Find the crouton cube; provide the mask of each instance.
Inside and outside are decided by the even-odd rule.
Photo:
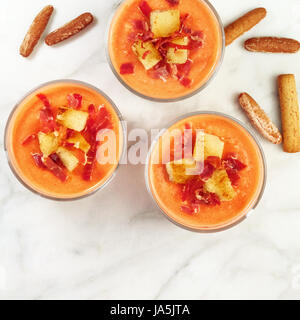
[[[40,149],[44,156],[46,157],[53,153],[57,150],[59,143],[58,137],[52,132],[48,134],[42,133],[44,132],[39,132],[38,134],[38,138]]]
[[[68,171],[72,172],[77,166],[79,162],[79,160],[68,150],[62,147],[59,147],[56,152],[62,162],[67,169]]]
[[[89,115],[88,112],[81,111],[72,109],[63,109],[63,113],[58,114],[57,118],[57,122],[67,128],[72,129],[79,132],[83,130],[85,128],[87,120]]]
[[[196,142],[195,144],[193,156],[196,161],[204,161],[207,157],[211,156],[215,156],[220,158],[221,159],[223,154],[224,144],[223,140],[222,142],[219,137],[201,132],[198,132],[196,138]]]
[[[133,44],[132,49],[133,51],[137,56],[139,60],[143,65],[146,70],[148,70],[155,66],[158,62],[162,60],[162,58],[159,52],[155,47],[152,42],[142,42],[140,39]]]
[[[185,64],[188,58],[188,51],[187,49],[169,48],[167,52],[167,59],[168,63],[179,64]],[[188,45],[189,39],[188,41],[188,37],[185,37],[177,39],[170,41],[175,44],[182,45]]]
[[[152,11],[150,15],[150,20],[151,30],[153,33],[155,37],[166,37],[171,36],[174,32],[179,31],[180,27],[180,14],[179,10],[175,9],[174,10],[158,11]]]
[[[231,201],[236,195],[236,191],[235,191],[227,174],[226,170],[222,169],[223,170],[216,170],[213,174],[211,178],[206,182],[204,187],[206,191],[217,194],[221,201]]]
[[[192,159],[180,159],[182,160],[178,160],[170,162],[166,164],[166,169],[169,176],[169,180],[172,182],[178,183],[179,184],[183,184],[188,180],[194,176],[193,173],[194,170],[196,175],[196,162]]]

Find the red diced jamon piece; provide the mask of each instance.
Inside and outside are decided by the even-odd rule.
[[[212,206],[220,205],[221,203],[219,198],[216,194],[202,191],[197,193],[197,199],[193,202],[197,204],[204,204]]]
[[[45,107],[41,109],[40,114],[40,121],[42,126],[42,130],[45,131],[53,131],[57,126],[54,117],[53,111],[52,111],[50,103],[46,96],[43,94],[38,94],[37,97],[43,102],[44,106]]]
[[[226,171],[229,178],[233,186],[237,186],[240,179],[240,177],[237,170],[229,168],[227,168]]]
[[[46,168],[46,167],[42,161],[42,155],[40,154],[32,154],[33,159],[37,167],[42,168]]]
[[[169,73],[167,66],[166,64],[157,68],[151,69],[148,72],[148,73],[151,77],[155,79],[159,79],[166,80],[167,77],[168,79]]]
[[[133,74],[134,72],[134,65],[131,63],[125,63],[121,65],[120,70],[120,74],[124,75],[125,74]]]
[[[103,107],[97,112],[92,110],[92,108],[94,107],[90,106],[91,110],[89,117],[87,121],[87,126],[86,126],[88,133],[92,134],[96,139],[96,136],[97,132],[101,129],[107,128],[110,125],[109,120],[109,115],[106,108],[104,107]]]
[[[213,165],[216,169],[220,167],[221,165],[221,159],[219,157],[215,156],[210,156],[206,158],[206,162],[207,162]]]
[[[66,141],[63,141],[62,144],[63,147],[69,148],[74,147],[74,145],[76,144],[72,143]]]
[[[55,163],[61,167],[62,167],[64,166],[62,162],[57,154],[58,153],[54,153],[49,156]]]
[[[180,77],[184,76],[188,76],[191,70],[192,65],[192,61],[191,60],[187,60],[186,63],[183,64],[179,64],[177,65],[178,73],[180,76]]]
[[[175,6],[179,4],[179,0],[166,0],[171,6]]]
[[[138,31],[143,32],[148,32],[149,30],[149,26],[147,22],[148,21],[138,20],[134,20],[133,23],[134,28]]]
[[[62,168],[54,162],[51,158],[48,157],[44,159],[44,164],[48,170],[52,172],[55,176],[63,182],[64,182],[67,180],[67,176]]]
[[[75,132],[73,129],[71,129],[67,128],[66,133],[66,139],[68,139],[72,137]]]
[[[210,193],[210,197],[209,201],[210,205],[220,205],[221,203],[220,199],[217,194],[213,193]]]
[[[82,101],[82,96],[80,94],[76,94],[76,93],[74,94],[70,94],[67,96],[67,100],[68,100],[70,106],[76,109],[79,109],[81,107]]]
[[[36,139],[36,134],[31,134],[33,135],[29,135],[27,138],[26,137],[22,143],[22,145],[26,145],[35,139]]]
[[[215,170],[215,167],[210,163],[206,161],[205,161],[203,170],[201,174],[200,175],[201,179],[205,181],[209,179],[213,174]]]
[[[43,103],[46,108],[51,108],[50,102],[49,101],[47,97],[43,94],[37,94],[37,96]]]
[[[191,200],[195,198],[195,192],[198,190],[202,190],[204,185],[204,183],[198,176],[187,181],[185,185],[183,185],[182,190],[182,201]]]
[[[42,130],[45,131],[54,131],[57,126],[56,122],[55,121],[54,116],[50,108],[44,107],[46,108],[41,109],[40,112],[40,122],[42,126]]]
[[[185,77],[181,79],[180,82],[183,86],[188,87],[190,86],[191,82],[192,81],[188,78]]]
[[[145,16],[148,18],[150,17],[150,14],[152,10],[147,1],[141,1],[139,5],[139,7],[141,11],[144,15]]]
[[[247,166],[237,159],[235,156],[231,155],[226,155],[223,159],[223,164],[225,168],[234,169],[238,171],[240,171],[246,168]]]

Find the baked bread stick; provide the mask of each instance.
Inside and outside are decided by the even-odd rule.
[[[295,153],[300,151],[300,134],[299,113],[299,109],[295,77],[292,73],[278,76],[278,87],[279,95],[281,110],[282,126],[283,132],[283,148],[285,152],[291,153]]]
[[[296,40],[287,38],[267,37],[260,37],[256,38],[251,38],[246,41],[245,40],[244,46],[246,50],[254,52],[278,53],[296,53],[300,48],[300,43]]]
[[[67,39],[73,36],[78,33],[84,29],[90,24],[93,22],[93,16],[92,14],[87,12],[82,14],[73,20],[56,30],[47,35],[45,39],[46,44],[50,46],[54,45]]]
[[[20,47],[19,51],[22,56],[27,57],[32,53],[36,45],[40,39],[47,25],[52,14],[54,9],[52,5],[48,5],[41,10],[35,18],[30,27]]]
[[[253,126],[259,131],[261,135],[274,144],[280,144],[282,141],[282,135],[278,129],[269,118],[264,111],[250,95],[246,93],[242,93],[239,97],[239,101],[240,105],[245,112],[249,118]]]
[[[226,46],[230,44],[239,37],[247,31],[254,27],[257,24],[266,16],[267,12],[265,8],[257,8],[247,13],[238,19],[227,26],[225,28],[225,36]]]

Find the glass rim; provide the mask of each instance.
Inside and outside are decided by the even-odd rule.
[[[225,35],[224,26],[220,16],[214,6],[210,2],[209,0],[196,0],[199,1],[205,2],[214,15],[218,23],[220,29],[221,35],[221,39],[222,45],[220,54],[217,62],[213,71],[208,78],[200,87],[189,93],[180,97],[163,99],[149,96],[143,94],[134,89],[125,82],[119,74],[115,68],[111,60],[109,50],[109,36],[111,25],[117,11],[122,4],[129,0],[121,0],[116,6],[113,11],[109,18],[105,34],[105,48],[106,58],[111,69],[113,73],[120,83],[128,90],[132,93],[141,98],[154,102],[168,103],[169,102],[176,102],[184,100],[189,98],[199,93],[207,87],[212,81],[216,76],[223,62],[225,53]]]
[[[17,102],[11,111],[8,118],[5,126],[4,137],[4,149],[9,166],[12,172],[19,182],[27,189],[33,193],[50,200],[59,201],[73,201],[82,199],[92,195],[101,190],[105,188],[114,178],[122,160],[124,158],[126,149],[126,129],[123,122],[123,117],[120,111],[111,98],[106,95],[103,91],[96,87],[86,82],[78,80],[70,79],[58,79],[43,83],[40,85],[32,89],[22,96]],[[60,83],[68,83],[79,84],[87,87],[94,90],[106,99],[110,103],[118,118],[121,125],[123,139],[122,150],[120,154],[118,163],[116,167],[110,176],[100,185],[93,190],[84,194],[78,196],[72,197],[62,198],[45,194],[33,188],[29,185],[22,179],[13,165],[10,158],[8,149],[7,144],[8,132],[11,122],[12,118],[22,102],[28,97],[35,92],[43,88],[53,84],[58,84]]]
[[[167,124],[157,135],[153,141],[151,145],[147,155],[145,169],[144,173],[146,188],[156,206],[163,215],[171,222],[177,226],[186,230],[198,233],[215,233],[225,231],[234,227],[239,224],[247,218],[255,209],[260,202],[263,196],[265,190],[267,178],[267,167],[266,158],[263,149],[254,132],[249,126],[234,117],[221,112],[209,111],[196,111],[194,112],[188,113],[178,117]],[[246,208],[244,213],[240,216],[235,219],[230,219],[233,221],[226,224],[209,228],[203,228],[191,227],[187,225],[180,223],[168,215],[168,213],[163,210],[154,196],[150,186],[149,171],[149,161],[153,150],[162,135],[173,125],[182,120],[191,117],[198,115],[214,115],[229,119],[239,125],[252,137],[258,148],[259,153],[261,157],[263,170],[262,178],[262,182],[259,193],[257,197],[251,206]]]

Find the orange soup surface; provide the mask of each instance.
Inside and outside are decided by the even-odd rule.
[[[33,190],[45,196],[64,199],[80,197],[95,190],[106,182],[112,175],[118,164],[123,141],[119,118],[111,103],[95,89],[75,82],[65,83],[60,82],[44,86],[27,96],[17,107],[10,120],[7,132],[6,142],[7,150],[12,168],[20,179]],[[109,161],[98,162],[97,151],[101,145],[113,141],[114,155]],[[104,137],[99,137],[100,132],[105,135],[106,130],[113,132],[116,140],[108,140]]]
[[[125,84],[138,93],[148,97],[159,99],[174,99],[186,96],[197,90],[209,80],[214,72],[222,55],[222,29],[212,9],[203,0],[180,0],[178,4],[171,5],[172,1],[164,0],[126,0],[119,7],[112,21],[109,34],[109,43],[108,47],[110,59],[115,71]]]
[[[232,224],[240,219],[255,205],[263,187],[264,179],[264,168],[263,159],[259,148],[252,136],[241,126],[230,119],[216,115],[204,114],[189,117],[178,122],[168,129],[160,138],[151,152],[148,171],[150,189],[154,198],[164,213],[175,222],[189,228],[201,230],[218,229]],[[193,132],[190,136],[193,153],[188,160],[182,160],[184,153],[176,154],[176,143],[172,143],[173,131],[183,132],[188,128]],[[191,176],[184,175],[180,169],[183,163],[190,165],[200,153],[195,151],[198,138],[197,129],[201,132],[198,137],[203,136],[204,149],[204,158],[206,153],[211,155],[205,158],[203,165],[195,175],[192,170]],[[170,147],[166,148],[163,141],[171,140]],[[170,150],[170,156],[169,163],[164,160]],[[183,141],[188,144],[188,135]]]

